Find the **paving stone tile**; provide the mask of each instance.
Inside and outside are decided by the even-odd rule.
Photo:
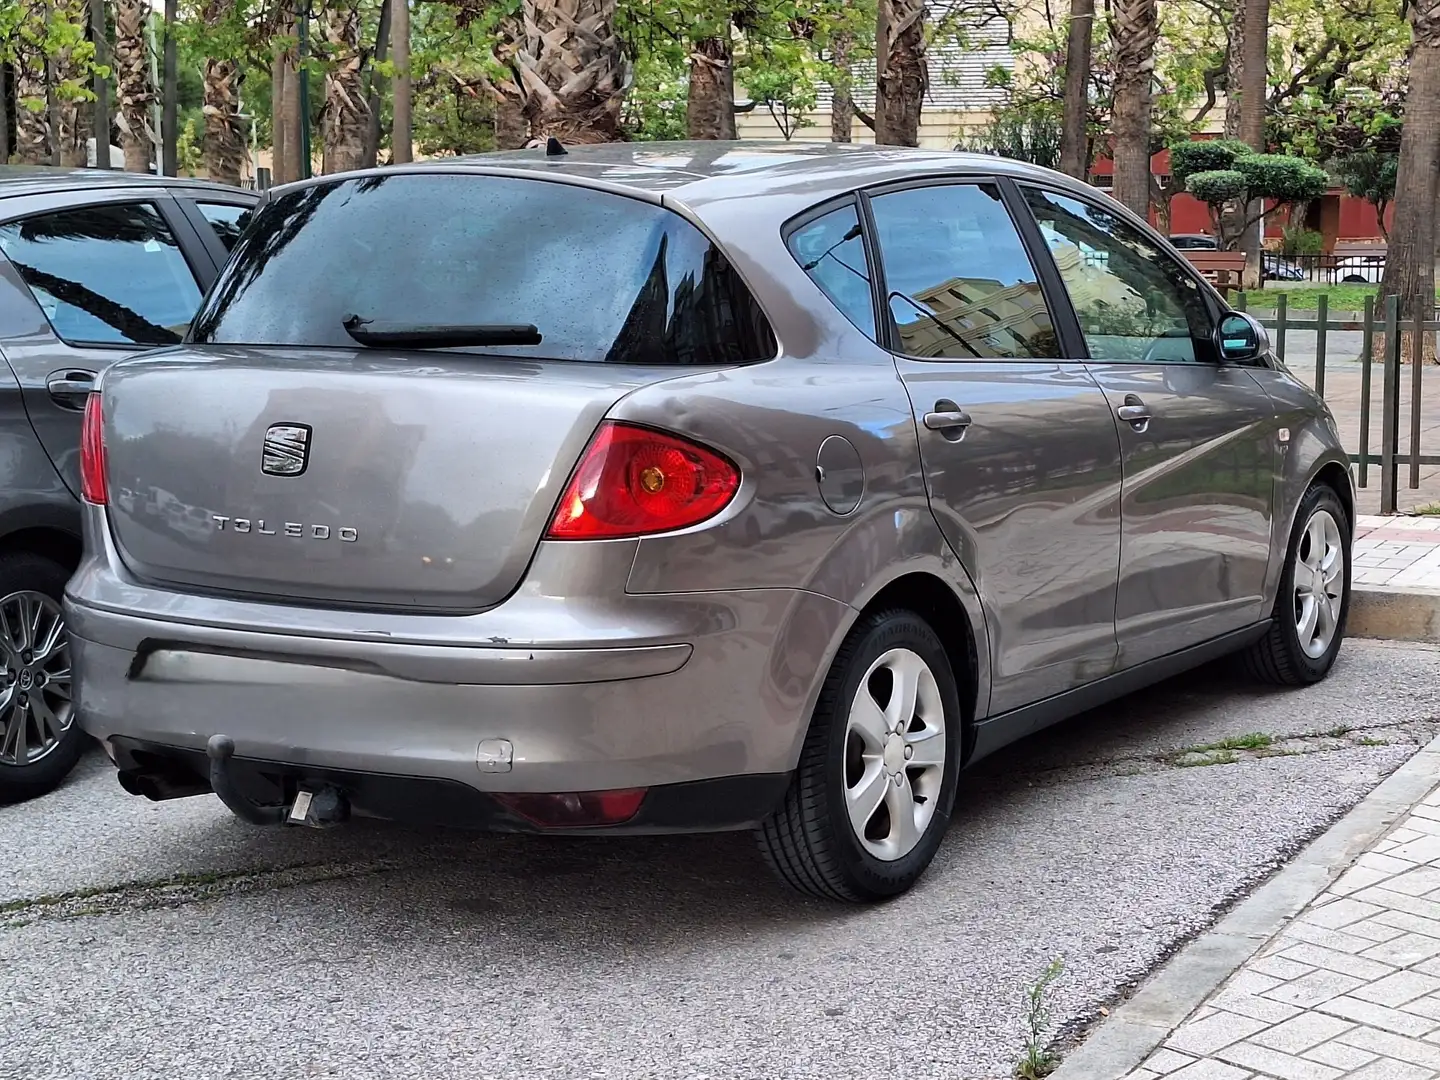
[[[1434,1080],[1437,1074],[1435,1070],[1391,1059],[1378,1059],[1368,1065],[1348,1074],[1346,1080]]]
[[[1396,858],[1390,855],[1382,854],[1377,851],[1372,851],[1364,854],[1358,858],[1355,865],[1394,874],[1402,873],[1416,865],[1407,860]],[[1435,813],[1440,816],[1440,806],[1436,806]]]
[[[1361,944],[1352,952],[1300,942],[1292,945],[1280,954],[1280,958],[1354,977],[1368,982],[1382,979],[1395,969],[1378,961],[1366,959],[1356,954],[1367,946]],[[1359,942],[1363,939],[1352,939]]]
[[[1412,896],[1390,890],[1381,885],[1362,891],[1357,897],[1368,903],[1372,903],[1386,909],[1404,912],[1433,920],[1440,920],[1440,902]]]
[[[1345,933],[1379,943],[1387,942],[1402,935],[1403,931],[1397,928],[1383,923],[1377,917],[1351,924],[1345,928]]]
[[[1412,965],[1414,970],[1423,974],[1440,977],[1440,957],[1422,961]]]
[[[1332,886],[1332,891],[1342,896],[1348,896],[1357,891],[1388,881],[1392,875],[1376,869],[1356,866],[1346,871]]]
[[[1243,968],[1233,976],[1226,985],[1228,989],[1244,994],[1254,995],[1263,993],[1288,980],[1280,977],[1275,977],[1270,973],[1252,969],[1254,965]],[[1204,1018],[1198,1010],[1189,1019],[1190,1023]],[[1304,974],[1313,969],[1307,968],[1297,974]]]
[[[1440,989],[1440,979],[1417,971],[1409,970],[1395,973],[1351,992],[1353,997],[1394,1008]]]
[[[1364,984],[1364,979],[1326,970],[1316,970],[1310,974],[1266,992],[1262,997],[1306,1008],[1313,1008],[1333,998],[1339,997]]]
[[[1158,1075],[1167,1075],[1195,1061],[1194,1057],[1188,1054],[1180,1053],[1167,1047],[1162,1047],[1143,1063],[1142,1068],[1151,1070]]]
[[[1315,945],[1353,955],[1363,954],[1373,944],[1369,940],[1350,932],[1350,925],[1343,930],[1334,930],[1314,925],[1298,920],[1293,922],[1286,929],[1283,936],[1289,940]]]
[[[1429,835],[1420,831],[1406,828],[1393,835],[1399,840],[1401,832],[1408,834],[1406,839],[1402,840],[1400,846],[1392,849],[1391,854],[1418,863],[1429,863],[1440,859],[1440,836]]]
[[[1405,931],[1423,934],[1432,937],[1440,938],[1440,920],[1432,919],[1401,911],[1386,911],[1367,921],[1395,927]]]
[[[1316,1012],[1309,1012],[1247,1037],[1255,1044],[1294,1055],[1298,1055],[1345,1032],[1354,1026],[1351,1022]]]
[[[1217,1056],[1233,1064],[1259,1071],[1282,1080],[1337,1080],[1342,1074],[1339,1069],[1317,1062],[1260,1046],[1243,1040],[1220,1051]]]
[[[1270,1023],[1282,1022],[1302,1012],[1297,1006],[1254,995],[1239,993],[1223,989],[1211,1002],[1229,1011]]]
[[[1317,907],[1303,914],[1300,919],[1310,924],[1330,929],[1339,929],[1349,924],[1378,914],[1384,907],[1354,898],[1338,898],[1322,907]]]
[[[1166,1080],[1249,1080],[1254,1075],[1249,1069],[1243,1069],[1211,1059],[1197,1061],[1166,1077]]]
[[[1384,885],[1385,889],[1414,897],[1423,896],[1440,888],[1440,868],[1428,865],[1419,867],[1390,878]],[[1439,821],[1436,825],[1440,827]]]
[[[1220,1011],[1202,1021],[1184,1024],[1174,1032],[1166,1042],[1168,1048],[1199,1056],[1213,1055],[1218,1050],[1265,1029],[1266,1022],[1235,1013]]]
[[[1255,988],[1236,988],[1248,993],[1265,993],[1281,982],[1297,979],[1315,970],[1313,966],[1277,955],[1272,955],[1251,962],[1242,973],[1252,975],[1258,974],[1268,979],[1271,985]]]
[[[1376,1059],[1377,1055],[1370,1051],[1348,1046],[1339,1042],[1327,1042],[1304,1052],[1302,1056],[1344,1070],[1348,1070],[1358,1068]]]
[[[1127,1074],[1125,1080],[1160,1080],[1163,1074],[1153,1072],[1142,1068]]]
[[[1359,1026],[1335,1040],[1347,1045],[1374,1052],[1383,1056],[1440,1071],[1440,1046],[1363,1026]]]
[[[1421,934],[1408,933],[1388,941],[1372,946],[1360,955],[1367,958],[1401,967],[1407,967],[1440,956],[1440,939]]]
[[[1378,1035],[1395,1034],[1417,1038],[1430,1032],[1440,1025],[1426,1017],[1346,996],[1339,996],[1320,1005],[1323,1011],[1367,1026],[1355,1029],[1359,1031],[1369,1030]],[[1350,1037],[1354,1032],[1341,1037],[1343,1041],[1357,1046]]]
[[[1406,819],[1405,828],[1432,836],[1440,836],[1440,823],[1428,817],[1412,814]]]
[[[1403,1011],[1414,1013],[1434,1020],[1440,1025],[1440,994],[1431,994],[1417,999],[1407,1003],[1401,1007]]]

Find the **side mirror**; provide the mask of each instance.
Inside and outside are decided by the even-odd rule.
[[[1224,362],[1239,363],[1252,362],[1269,354],[1270,348],[1268,332],[1253,316],[1242,312],[1229,312],[1222,317],[1216,330],[1215,343],[1219,357]]]

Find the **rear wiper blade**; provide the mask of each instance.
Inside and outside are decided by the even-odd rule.
[[[362,346],[424,349],[429,348],[455,348],[488,346],[539,345],[543,339],[540,331],[532,324],[458,324],[432,325],[397,323],[380,323],[349,314],[342,324],[348,335]]]

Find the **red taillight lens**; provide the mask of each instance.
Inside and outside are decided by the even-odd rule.
[[[703,522],[723,510],[734,497],[741,481],[738,468],[720,455],[676,436],[628,424],[606,422],[597,432],[569,483],[547,533],[547,539],[564,540],[616,539],[676,530]]]
[[[622,824],[635,816],[645,796],[647,788],[574,793],[496,793],[494,799],[540,828],[577,827],[590,827]]]
[[[103,419],[102,398],[99,393],[91,393],[87,399],[83,419],[81,445],[81,473],[83,498],[90,503],[104,505],[108,502],[107,465],[103,433]]]

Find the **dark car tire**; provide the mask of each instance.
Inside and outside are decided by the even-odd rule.
[[[863,618],[842,644],[823,685],[790,787],[780,807],[756,831],[761,852],[780,879],[797,890],[824,899],[861,903],[887,899],[908,890],[932,861],[948,825],[955,798],[962,747],[962,723],[957,684],[940,638],[924,620],[907,610],[890,610]],[[894,703],[885,691],[901,682],[896,670],[916,671],[914,657],[934,680],[918,672],[916,704],[911,717],[896,724],[883,753],[875,755],[875,743],[866,743],[875,728],[855,729],[850,718],[862,691],[879,712],[876,720],[887,722],[881,702]],[[874,831],[863,841],[849,811],[852,795],[883,789],[884,797],[867,821]],[[915,809],[908,833],[890,818],[891,800],[911,799]],[[894,857],[877,856],[873,846],[891,843]],[[891,792],[891,767],[902,777]],[[932,741],[943,731],[943,751]]]
[[[1263,682],[1283,686],[1305,686],[1321,681],[1330,673],[1343,641],[1351,596],[1352,526],[1338,495],[1328,485],[1316,484],[1307,491],[1297,513],[1281,576],[1272,625],[1266,635],[1246,650],[1242,657],[1250,674]],[[1301,634],[1302,600],[1297,595],[1297,577],[1307,573],[1306,561],[1314,561],[1317,521],[1322,532],[1332,523],[1338,535],[1336,546],[1343,562],[1335,579],[1342,590],[1337,602],[1326,605],[1325,610],[1332,612],[1328,642],[1322,650],[1316,637],[1308,650]],[[1308,588],[1310,583],[1301,581],[1300,592]]]
[[[60,737],[42,757],[27,765],[6,764],[3,759],[9,753],[0,753],[0,803],[15,803],[43,795],[55,789],[75,767],[86,745],[86,736],[73,715]],[[70,575],[68,570],[57,562],[29,552],[12,552],[0,556],[0,610],[8,610],[7,604],[18,594],[29,592],[42,594],[58,604],[62,602],[65,583]],[[4,739],[16,717],[9,707],[7,679],[0,675],[0,700],[6,703],[0,710],[0,749],[10,750]],[[9,668],[9,644],[0,640],[0,671]]]

